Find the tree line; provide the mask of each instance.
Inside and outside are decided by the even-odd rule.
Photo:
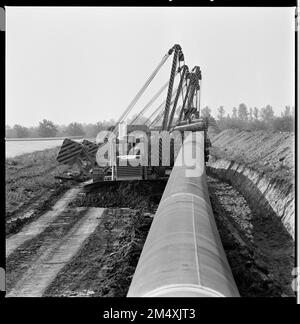
[[[90,123],[89,124],[85,124],[73,122],[68,125],[55,125],[52,121],[44,119],[43,121],[39,122],[39,126],[28,127],[22,126],[17,124],[12,127],[6,125],[6,138],[29,138],[58,137],[77,136],[81,136],[89,138],[95,138],[97,134],[101,131],[109,128],[110,126],[115,125],[115,121],[112,119],[108,121],[101,121],[94,124]]]
[[[231,112],[227,113],[223,106],[218,107],[216,119],[212,115],[212,110],[207,106],[202,109],[200,116],[205,117],[209,117],[211,123],[220,131],[225,129],[234,128],[242,130],[263,130],[286,131],[294,131],[295,113],[294,107],[286,106],[284,110],[279,116],[275,116],[273,109],[270,105],[261,108],[253,107],[248,108],[243,102],[237,108],[233,107]],[[6,138],[24,138],[53,137],[82,136],[88,138],[95,138],[100,131],[105,130],[114,125],[115,121],[111,119],[108,121],[100,121],[94,124],[90,123],[89,124],[73,122],[68,125],[57,125],[50,121],[45,119],[40,122],[38,126],[28,127],[22,126],[17,124],[12,127],[6,125]],[[146,117],[142,117],[137,120],[137,124],[143,122]],[[136,120],[136,114],[132,119]],[[130,123],[131,120],[126,121]]]
[[[207,106],[201,109],[201,116],[205,117],[209,117],[210,121],[221,131],[225,129],[235,128],[236,129],[252,131],[257,130],[263,130],[284,131],[293,132],[295,125],[295,107],[285,106],[284,111],[280,113],[280,116],[275,116],[272,106],[268,105],[262,108],[252,107],[248,108],[243,102],[237,108],[233,107],[231,112],[227,113],[223,106],[220,106],[217,111],[216,119],[211,116],[211,109]]]

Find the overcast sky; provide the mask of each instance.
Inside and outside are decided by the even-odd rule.
[[[119,117],[168,50],[176,43],[182,46],[186,63],[191,68],[198,64],[202,71],[201,109],[207,105],[214,111],[222,104],[228,113],[242,102],[249,107],[262,107],[268,104],[272,105],[277,115],[283,110],[285,105],[294,105],[294,8],[112,8],[86,7],[82,8],[28,7],[6,7],[6,124],[13,125],[17,123],[27,126],[36,125],[44,118],[49,119],[58,124],[67,124],[73,121],[85,123],[94,123],[101,120]],[[172,59],[169,58],[158,77],[154,81],[143,99],[132,113],[137,112],[147,101],[168,80]],[[156,106],[165,98],[161,97]]]

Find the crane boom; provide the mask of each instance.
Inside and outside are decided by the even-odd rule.
[[[174,78],[175,78],[177,63],[178,60],[182,61],[184,58],[181,48],[181,46],[177,44],[175,44],[172,49],[170,49],[169,53],[174,51],[173,61],[171,71],[169,85],[164,113],[162,128],[164,130],[166,130],[168,126],[168,122],[170,106],[171,98],[173,90]]]

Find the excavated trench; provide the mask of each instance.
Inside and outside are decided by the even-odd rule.
[[[291,286],[293,278],[292,271],[295,266],[294,249],[294,187],[292,183],[279,178],[270,178],[263,173],[232,161],[218,159],[209,163],[207,170],[210,193],[214,213],[219,226],[224,246],[241,294],[245,293],[249,296],[295,296]],[[245,207],[239,211],[234,200],[229,197],[243,197]],[[231,249],[232,242],[241,246],[241,254]],[[260,280],[254,281],[249,290],[248,283],[253,275],[258,276]],[[227,249],[227,241],[231,236],[230,243]],[[220,190],[219,199],[215,197]],[[234,194],[230,188],[235,188]],[[225,188],[219,190],[220,186]],[[223,227],[222,223],[228,225]],[[220,206],[219,201],[223,201]]]
[[[248,297],[294,297],[295,295],[291,287],[292,279],[292,270],[294,266],[294,244],[292,239],[280,221],[279,218],[269,214],[262,214],[258,207],[253,210],[244,196],[239,191],[229,184],[208,175],[207,179],[212,207],[225,252],[238,288],[241,296]]]
[[[154,184],[135,181],[131,181],[105,188],[98,188],[97,192],[82,193],[72,202],[70,207],[105,207],[106,209],[96,230],[88,239],[69,264],[65,266],[45,292],[44,296],[110,296],[121,297],[126,295],[141,252],[165,186],[164,183]],[[291,286],[291,269],[293,265],[293,245],[290,237],[283,226],[269,217],[261,219],[261,214],[256,212],[240,193],[230,185],[213,177],[207,177],[212,206],[224,248],[241,296],[247,297],[252,296],[294,296]]]
[[[237,189],[247,200],[252,210],[263,219],[268,218],[272,219],[273,222],[277,222],[282,224],[288,234],[294,239],[295,209],[295,202],[294,198],[295,192],[293,183],[283,178],[271,178],[262,172],[257,171],[248,167],[245,165],[234,162],[221,159],[217,159],[216,161],[210,162],[206,169],[208,174],[228,183]]]

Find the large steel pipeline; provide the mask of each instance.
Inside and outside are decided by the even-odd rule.
[[[210,202],[206,180],[203,146],[204,136],[203,132],[197,132],[192,140],[185,140],[180,150],[151,226],[128,292],[127,297],[239,297],[239,293],[224,251],[216,225]],[[186,166],[192,164],[192,155],[185,152],[192,152],[192,147],[195,147],[196,139],[201,148],[201,158],[197,160],[193,167]],[[183,157],[187,165],[179,165]]]

